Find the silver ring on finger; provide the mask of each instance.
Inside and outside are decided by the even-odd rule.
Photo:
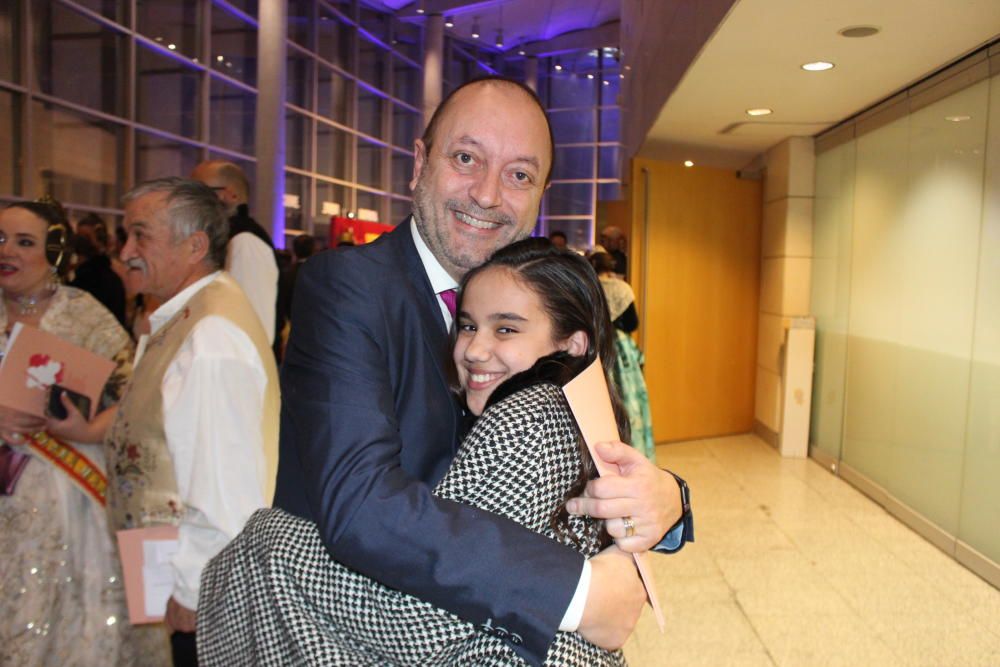
[[[625,530],[625,538],[632,538],[635,534],[635,523],[631,516],[626,516],[622,518],[623,526]]]

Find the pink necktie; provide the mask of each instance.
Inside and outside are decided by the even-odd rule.
[[[456,309],[457,291],[454,289],[448,289],[438,293],[443,301],[452,317],[453,318],[455,317]]]

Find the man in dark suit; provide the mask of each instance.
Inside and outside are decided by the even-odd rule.
[[[531,233],[552,165],[553,145],[548,119],[534,94],[516,82],[492,77],[460,87],[442,103],[415,148],[413,217],[371,244],[316,256],[300,270],[292,316],[293,325],[282,375],[283,408],[276,506],[315,521],[330,553],[340,562],[387,585],[426,600],[507,639],[529,663],[539,664],[557,630],[575,630],[606,649],[620,646],[630,633],[646,599],[633,565],[614,547],[585,564],[580,554],[502,518],[432,496],[431,489],[447,469],[457,449],[461,412],[449,390],[449,336],[455,287],[462,276],[501,247]],[[609,532],[629,551],[643,551],[656,544],[681,513],[677,482],[628,447],[616,442],[601,457],[620,465],[623,476],[592,481],[584,498],[571,501],[571,512],[607,518]]]

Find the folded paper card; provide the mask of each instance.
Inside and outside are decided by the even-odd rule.
[[[49,390],[54,384],[90,398],[91,414],[84,416],[92,418],[108,378],[115,367],[115,362],[82,348],[78,347],[52,334],[18,322],[12,329],[0,368],[0,405],[45,418]]]
[[[119,552],[121,557],[129,620],[134,625],[161,622],[165,614],[166,606],[173,589],[173,572],[170,562],[178,547],[178,527],[161,525],[152,527],[123,530],[117,532]]]
[[[621,440],[610,398],[609,391],[600,359],[596,360],[562,388],[600,476],[619,475],[617,468],[604,462],[597,456],[594,448],[597,443]],[[633,554],[633,555],[648,596],[649,601],[661,632],[665,631],[665,621],[657,595],[652,570],[648,561],[649,553]]]

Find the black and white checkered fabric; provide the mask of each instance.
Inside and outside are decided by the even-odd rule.
[[[199,663],[207,667],[247,665],[458,666],[525,665],[509,643],[423,601],[384,586],[335,562],[324,548],[315,524],[275,509],[258,510],[240,535],[207,565],[202,577],[197,631]],[[549,526],[550,518],[578,476],[580,463],[575,427],[560,389],[543,383],[520,391],[489,408],[463,443],[453,464],[434,492],[438,496],[470,504],[507,517],[539,533],[572,545],[570,540],[556,536]],[[622,653],[603,651],[575,633],[558,633],[549,650],[545,665],[590,666],[625,666]],[[572,528],[581,539],[579,549],[588,557],[597,553],[598,521],[573,518]]]

